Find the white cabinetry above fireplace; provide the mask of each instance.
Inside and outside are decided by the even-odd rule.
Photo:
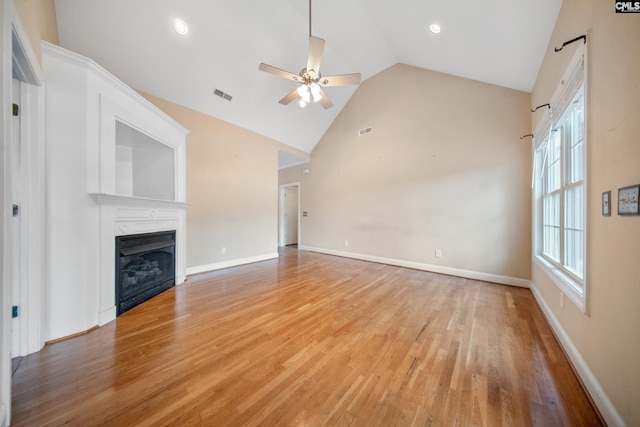
[[[43,67],[46,83],[46,215],[46,313],[45,340],[51,340],[81,332],[115,319],[115,236],[176,230],[176,285],[186,279],[186,138],[187,130],[148,101],[91,60],[51,44],[42,43]]]

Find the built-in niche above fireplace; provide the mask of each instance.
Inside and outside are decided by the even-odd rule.
[[[130,309],[175,286],[175,230],[171,231],[121,236],[115,237],[116,245],[116,297],[117,315],[122,314]]]
[[[115,146],[116,154],[115,191],[117,195],[165,200],[175,200],[175,150],[150,136],[143,133],[135,128],[116,119],[116,142]]]

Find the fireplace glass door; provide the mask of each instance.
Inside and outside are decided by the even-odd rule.
[[[116,286],[117,314],[119,315],[166,290],[175,286],[175,231],[123,236],[116,237]]]

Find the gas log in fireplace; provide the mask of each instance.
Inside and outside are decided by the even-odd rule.
[[[121,236],[116,236],[116,296],[117,316],[170,288],[175,286],[175,247],[176,241],[174,231]]]

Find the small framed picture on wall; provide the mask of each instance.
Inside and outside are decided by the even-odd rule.
[[[639,206],[639,202],[640,184],[630,186],[621,188],[618,191],[618,215],[640,215]]]
[[[602,193],[602,216],[610,216],[611,214],[611,191],[607,191]]]

